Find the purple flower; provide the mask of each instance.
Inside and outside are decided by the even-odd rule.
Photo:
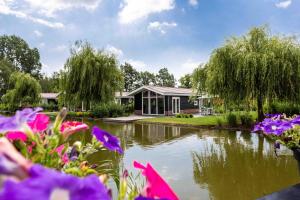
[[[11,117],[0,116],[0,132],[14,131],[18,131],[22,126],[24,124],[28,122],[32,122],[35,118],[37,113],[42,110],[41,108],[37,108],[33,109],[29,108],[26,108],[20,111],[17,111],[15,115]]]
[[[278,120],[279,121],[274,121],[269,123],[265,125],[264,126],[264,132],[267,134],[271,134],[280,135],[284,132],[294,127],[292,125],[290,122],[286,121],[282,121]]]
[[[2,190],[0,194],[0,199],[21,200],[25,200],[29,199],[34,200],[64,199],[77,200],[83,200],[81,199],[90,200],[100,199],[103,200],[110,200],[111,198],[108,193],[108,189],[102,184],[97,176],[93,175],[84,178],[80,178],[70,175],[66,174],[50,169],[45,168],[39,165],[33,165],[30,169],[28,178],[20,182],[16,182],[12,180],[5,180]]]
[[[295,125],[300,125],[300,116],[296,116],[298,117],[293,118],[291,121],[292,124]]]
[[[121,154],[123,153],[123,151],[120,145],[120,142],[118,138],[112,135],[105,131],[98,128],[99,127],[94,126],[92,130],[92,133],[96,138],[99,141],[108,149],[112,151],[116,151]]]
[[[5,175],[19,177],[17,178],[21,179],[27,176],[27,172],[19,165],[15,162],[10,159],[9,157],[4,154],[0,154],[0,175]]]

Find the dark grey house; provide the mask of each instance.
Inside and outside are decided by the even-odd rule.
[[[140,115],[174,115],[180,113],[199,113],[199,99],[197,98],[191,101],[190,97],[194,96],[192,89],[180,88],[169,87],[149,86],[143,86],[133,91],[128,94],[130,96],[134,96],[134,104],[135,114]]]

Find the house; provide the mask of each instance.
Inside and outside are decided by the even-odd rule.
[[[116,92],[115,95],[115,101],[120,104],[122,105],[126,105],[132,103],[133,103],[133,101],[134,97],[132,96],[127,95],[130,93],[128,92]]]
[[[40,94],[41,96],[41,103],[44,104],[52,104],[57,105],[58,103],[58,97],[60,93],[42,93]]]
[[[135,114],[140,115],[174,115],[180,113],[199,113],[200,108],[199,103],[200,99],[196,98],[192,101],[190,97],[192,97],[195,95],[192,89],[180,88],[171,87],[149,86],[143,86],[129,93],[128,96],[134,96],[134,106]]]

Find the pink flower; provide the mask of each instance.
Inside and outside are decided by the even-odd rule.
[[[146,178],[147,180],[147,184],[145,188],[146,197],[151,198],[163,198],[171,200],[179,200],[179,199],[175,193],[171,188],[165,181],[155,170],[148,162],[146,166],[145,166],[135,161],[134,162],[134,167],[138,169],[141,169],[142,173]]]
[[[30,154],[32,153],[33,147],[35,147],[36,143],[34,142],[32,142],[31,145],[28,145],[27,149]]]
[[[61,155],[64,148],[65,147],[64,144],[61,145],[54,150],[56,151],[58,155]]]
[[[69,158],[66,152],[61,158],[63,163],[66,164],[70,162]]]
[[[26,134],[20,131],[11,131],[13,132],[8,132],[6,135],[7,138],[12,141],[19,140],[23,141],[24,143],[27,139],[27,138]]]
[[[79,131],[86,130],[89,128],[88,125],[85,124],[80,122],[74,121],[67,121],[63,123],[62,124],[60,130],[65,137],[66,138],[72,134]]]
[[[36,115],[36,117],[33,121],[29,122],[28,123],[29,127],[31,128],[34,133],[45,131],[48,127],[49,121],[50,121],[48,116],[44,114],[40,114],[40,113]]]

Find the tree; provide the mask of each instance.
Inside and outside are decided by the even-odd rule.
[[[185,75],[179,79],[180,85],[180,87],[185,88],[192,88],[192,76],[191,74],[187,74]]]
[[[174,75],[169,73],[167,68],[162,68],[162,70],[161,68],[156,76],[156,84],[159,86],[170,87],[174,87],[175,85],[175,81],[176,83],[174,76]]]
[[[5,59],[0,59],[0,96],[4,95],[6,92],[9,86],[9,79],[12,73],[15,69],[15,68],[12,64],[12,63]]]
[[[28,73],[37,78],[39,78],[41,69],[40,56],[38,49],[36,48],[31,49],[27,43],[26,41],[19,37],[12,35],[13,36],[4,35],[0,37],[0,59],[6,59],[10,61],[16,68],[17,69],[21,71],[21,72]]]
[[[85,102],[87,106],[91,103],[97,103],[99,102],[106,103],[113,100],[116,92],[122,90],[123,86],[123,81],[122,74],[117,64],[118,63],[114,55],[112,55],[93,49],[89,43],[76,42],[74,47],[71,50],[71,55],[68,59],[65,65],[65,77],[63,83],[66,97],[66,101],[71,102],[78,102],[77,103]]]
[[[139,88],[140,86],[151,85],[156,85],[156,78],[155,74],[152,73],[147,71],[143,71],[145,72],[140,72],[139,75]]]
[[[191,76],[192,81],[192,85],[193,87],[197,92],[197,94],[201,95],[205,93],[207,93],[207,88],[206,84],[207,76],[207,65],[200,64],[196,69],[195,68]]]
[[[267,101],[272,101],[272,99],[277,99],[289,101],[295,101],[299,100],[300,90],[300,48],[295,38],[291,38],[275,36],[270,35],[264,26],[259,28],[254,28],[247,34],[239,38],[232,38],[226,42],[224,46],[217,49],[213,52],[208,64],[207,84],[210,93],[215,94],[224,99],[229,101],[236,102],[251,100],[255,100],[257,105],[258,119],[262,120],[264,116],[263,109],[263,104]]]
[[[9,80],[9,89],[6,94],[2,97],[2,100],[12,106],[12,105],[17,106],[27,106],[39,103],[40,101],[41,86],[40,86],[38,81],[29,74],[27,74],[20,72],[14,72],[11,76]]]
[[[126,63],[120,67],[123,75],[124,77],[124,89],[127,93],[128,92],[132,91],[138,88],[139,74],[139,72],[135,69],[128,63]]]
[[[59,92],[60,90],[59,84],[60,80],[60,72],[55,72],[50,76],[43,75],[39,81],[42,88],[42,92]]]

